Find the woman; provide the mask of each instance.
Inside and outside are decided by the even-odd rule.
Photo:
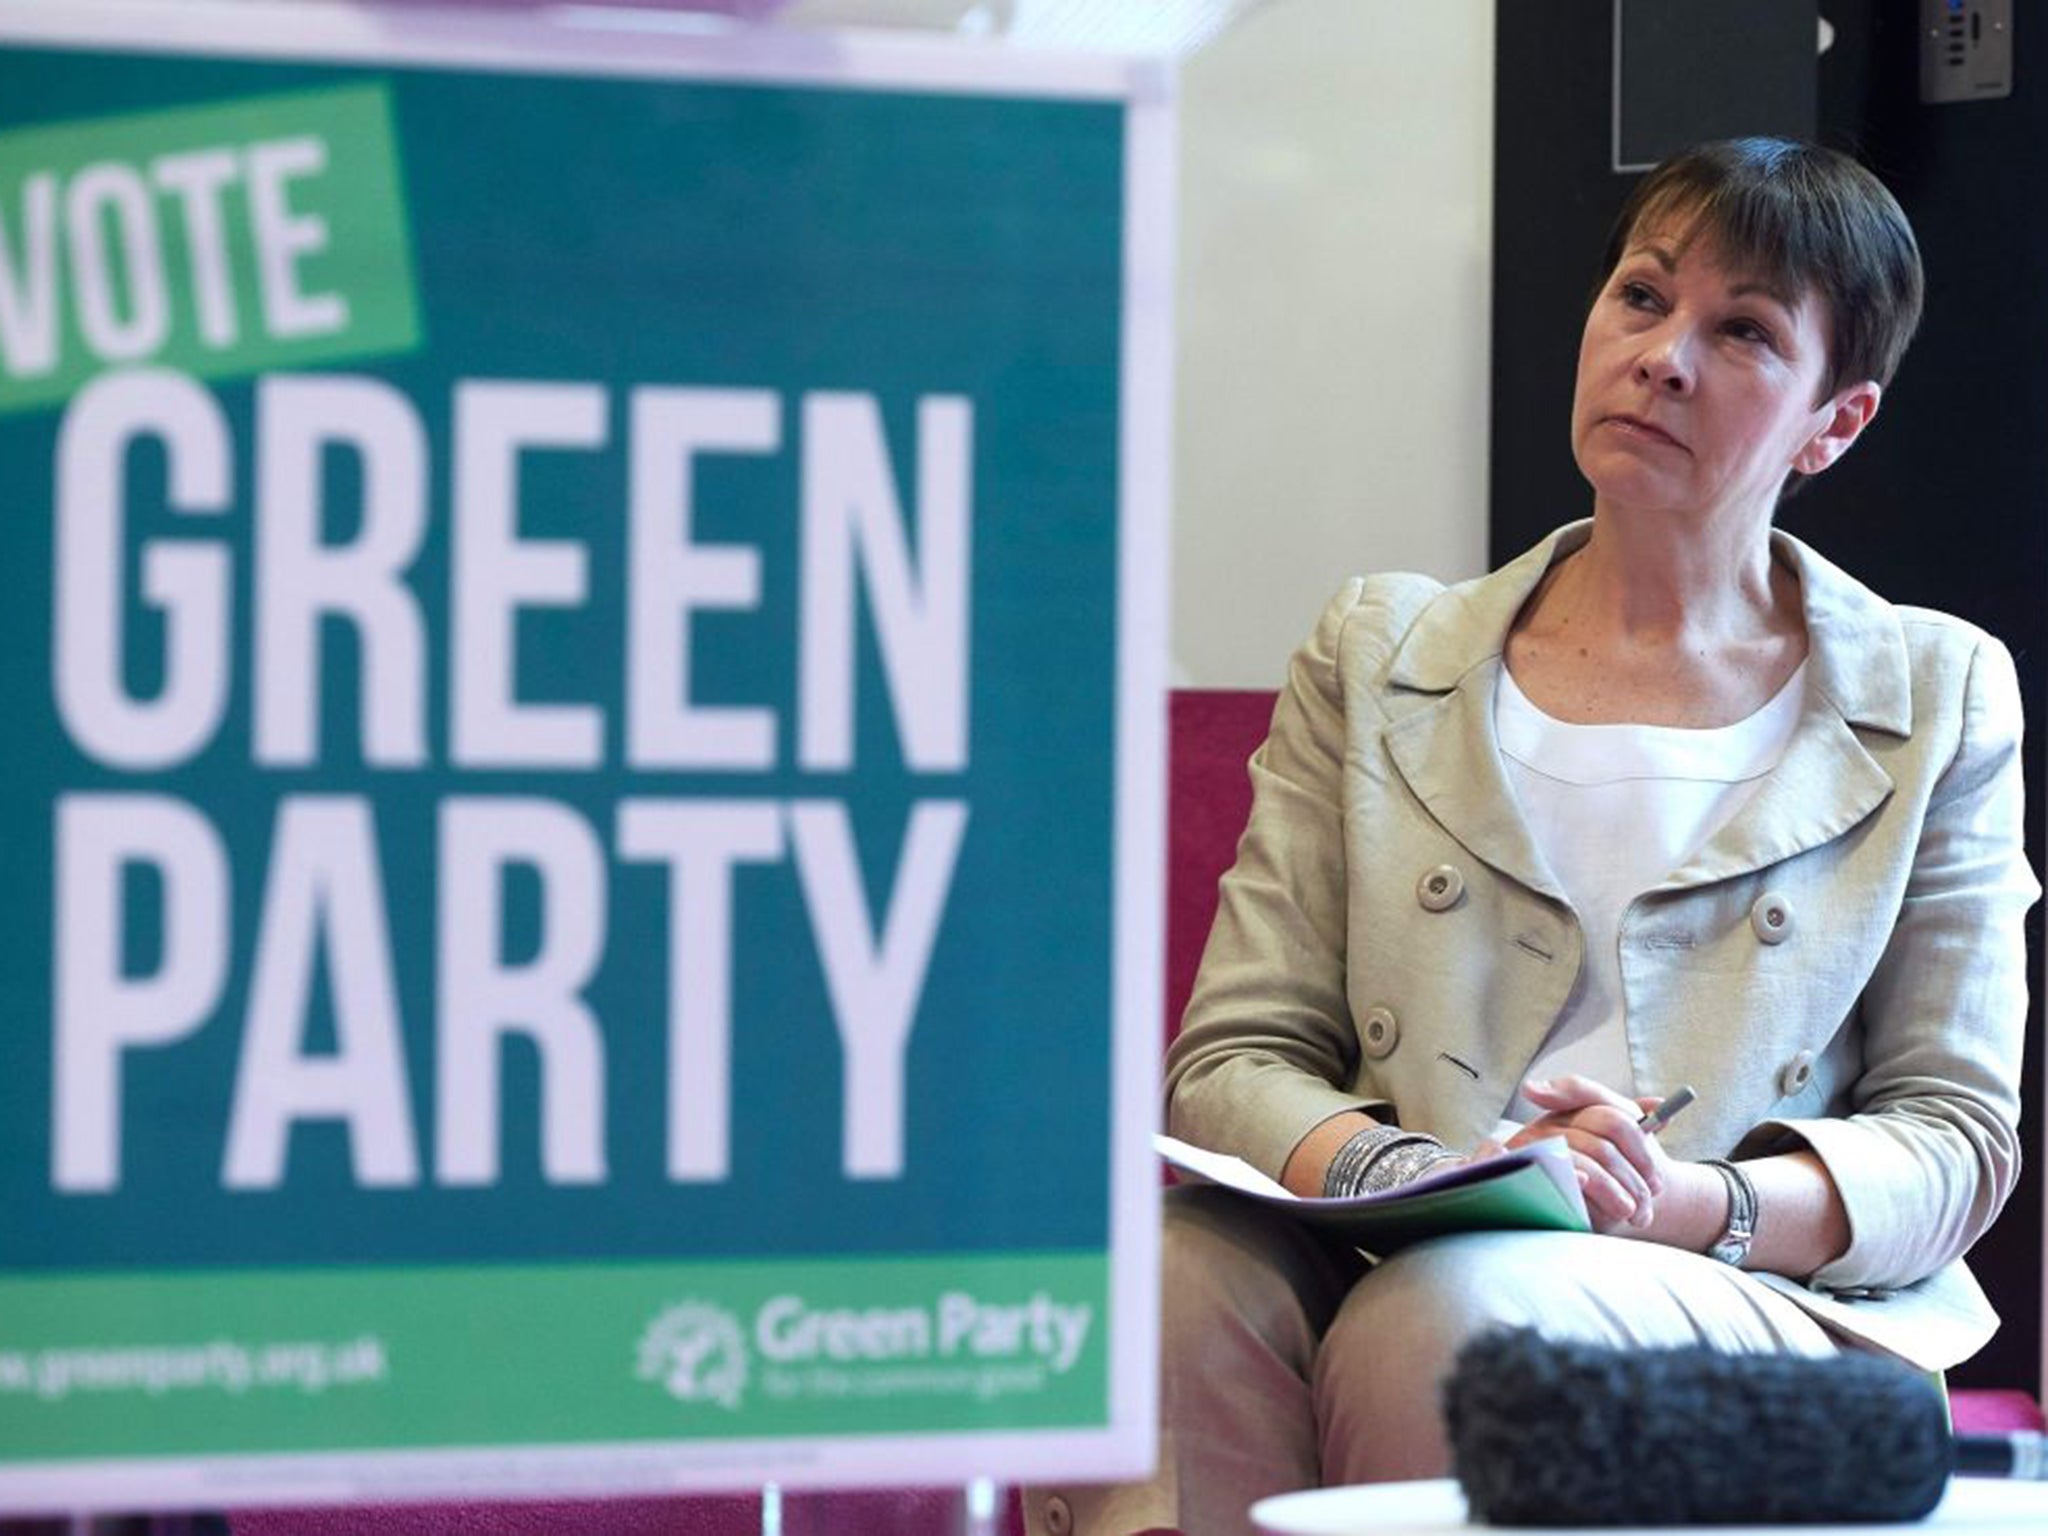
[[[1168,1070],[1170,1130],[1243,1157],[1305,1195],[1387,1186],[1446,1163],[1553,1136],[1567,1145],[1598,1234],[1482,1234],[1421,1243],[1374,1268],[1216,1190],[1175,1190],[1167,1203],[1163,1466],[1151,1484],[1039,1495],[1032,1513],[1054,1531],[1243,1531],[1250,1501],[1281,1489],[1443,1473],[1435,1384],[1464,1337],[1503,1322],[1591,1340],[1807,1352],[1874,1347],[1938,1370],[1976,1350],[1996,1324],[1960,1257],[1996,1216],[2016,1177],[2026,911],[2039,891],[2022,853],[2018,690],[2000,643],[1953,617],[1890,605],[1771,524],[1780,496],[1848,451],[1871,421],[1918,318],[1922,282],[1911,228],[1877,180],[1841,155],[1783,141],[1745,140],[1688,151],[1642,180],[1619,218],[1583,334],[1570,430],[1593,513],[1493,575],[1446,590],[1418,576],[1352,581],[1296,657],[1253,772],[1255,804]],[[1656,1139],[1636,1127],[1641,1111],[1684,1082],[1701,1096]]]

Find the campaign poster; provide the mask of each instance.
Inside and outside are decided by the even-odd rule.
[[[0,708],[7,735],[0,935],[0,1508],[28,1510],[1132,1474],[1152,1454],[1157,1179],[1149,1160],[1159,1023],[1171,84],[1157,65],[821,34],[700,33],[647,17],[399,12],[313,4],[0,1]]]

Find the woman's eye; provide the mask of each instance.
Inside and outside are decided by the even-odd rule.
[[[1619,286],[1618,294],[1622,302],[1628,307],[1638,309],[1652,309],[1657,306],[1658,298],[1655,292],[1645,284],[1635,281],[1626,281]]]
[[[1726,327],[1728,333],[1740,340],[1768,346],[1772,344],[1772,336],[1767,327],[1754,320],[1738,318],[1729,322]]]

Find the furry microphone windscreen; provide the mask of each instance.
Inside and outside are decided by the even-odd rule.
[[[1893,1361],[1856,1353],[1816,1359],[1779,1355],[1729,1355],[1698,1347],[1644,1350],[1552,1342],[1527,1329],[1484,1334],[1464,1346],[1443,1390],[1453,1467],[1474,1519],[1502,1525],[1642,1525],[1906,1521],[1923,1517],[1941,1500],[1953,1460],[1944,1397],[1931,1380]]]

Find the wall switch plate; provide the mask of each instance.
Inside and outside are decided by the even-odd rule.
[[[2012,94],[2012,0],[1920,0],[1920,99],[1925,103],[1945,103],[2002,98]]]

